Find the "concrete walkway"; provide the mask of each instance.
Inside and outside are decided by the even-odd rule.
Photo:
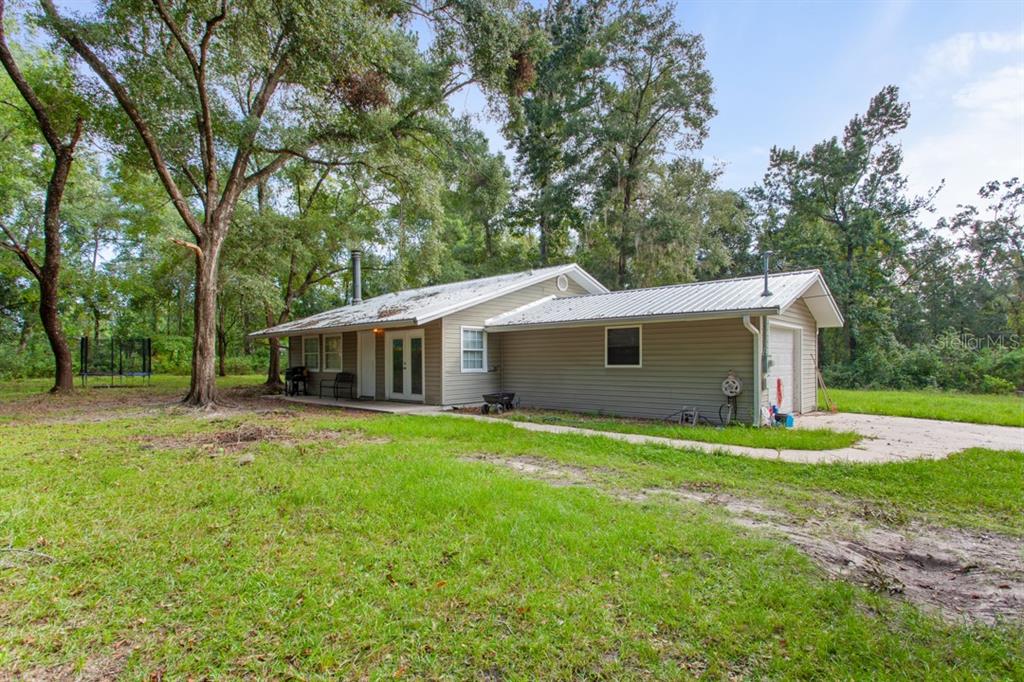
[[[846,413],[804,415],[797,420],[799,428],[826,428],[855,431],[866,437],[852,447],[829,450],[781,450],[709,443],[637,434],[620,433],[557,425],[515,421],[469,414],[447,413],[460,417],[507,424],[529,431],[602,437],[637,444],[656,444],[711,453],[725,453],[797,463],[880,463],[918,459],[939,459],[968,448],[981,447],[999,450],[1024,450],[1024,428],[967,424],[942,421]]]

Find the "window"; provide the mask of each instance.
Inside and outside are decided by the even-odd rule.
[[[461,367],[463,372],[486,372],[486,332],[481,327],[461,327]]]
[[[318,371],[320,366],[319,359],[319,337],[303,337],[303,358],[305,367],[309,370],[314,371]]]
[[[324,369],[328,371],[341,371],[342,367],[342,340],[340,336],[324,337]]]
[[[641,329],[638,325],[629,327],[606,327],[606,367],[641,367]]]

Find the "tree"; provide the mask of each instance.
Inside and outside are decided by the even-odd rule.
[[[961,207],[961,211],[951,220],[950,225],[960,236],[960,246],[971,253],[971,267],[988,282],[1005,313],[1006,328],[1016,334],[1018,339],[1024,339],[1024,184],[1016,177],[1006,181],[991,181],[979,190],[979,196],[988,201],[987,214],[971,205]]]
[[[631,282],[637,286],[652,286],[716,278],[736,268],[746,273],[749,264],[745,257],[749,254],[748,205],[737,193],[720,191],[716,186],[720,172],[709,170],[699,160],[679,159],[659,169],[652,181],[650,191],[636,208],[638,216],[636,238],[635,262],[631,270]]]
[[[705,52],[701,36],[683,32],[673,18],[672,8],[641,1],[629,4],[612,25],[607,39],[610,50],[602,97],[600,129],[598,133],[600,163],[597,206],[615,257],[614,280],[618,289],[631,285],[630,266],[639,246],[638,232],[642,218],[636,208],[650,188],[665,155],[699,147],[707,133],[707,121],[716,113],[711,103],[712,80],[704,65]]]
[[[44,101],[22,71],[8,43],[4,21],[5,1],[0,0],[0,61],[18,93],[30,110],[36,126],[53,155],[54,159],[46,189],[42,215],[43,237],[43,257],[41,262],[31,251],[30,240],[24,235],[17,235],[15,227],[0,223],[4,237],[0,246],[14,253],[39,284],[39,315],[54,357],[55,379],[51,392],[65,392],[73,389],[73,374],[72,361],[59,314],[60,278],[62,256],[61,207],[83,127],[83,117],[66,109],[75,105],[74,99],[64,101],[63,108]],[[55,85],[64,90],[70,90],[70,71],[54,67],[47,76],[63,82],[57,83],[44,83],[44,87]]]
[[[539,233],[539,261],[543,264],[565,255],[570,227],[577,212],[576,202],[587,182],[588,156],[592,153],[593,135],[598,114],[596,104],[606,44],[601,36],[609,4],[603,0],[554,0],[539,14],[538,22],[546,43],[546,54],[534,64],[530,64],[531,82],[521,100],[521,115],[506,126],[506,132],[511,138],[522,177],[529,189],[525,200]]]
[[[154,0],[149,9],[135,0],[113,0],[101,6],[94,21],[61,17],[51,0],[41,0],[48,27],[88,65],[122,111],[193,241],[178,240],[193,252],[195,261],[194,336],[191,382],[185,403],[200,407],[213,403],[218,269],[222,248],[241,197],[295,159],[314,159],[333,167],[357,162],[367,147],[416,136],[419,112],[439,106],[460,84],[441,88],[458,64],[468,63],[484,85],[495,85],[507,72],[510,43],[519,43],[509,6],[470,0],[423,8],[417,5],[357,6],[324,0],[174,2]],[[398,114],[390,108],[390,89],[411,75],[428,76],[415,106]],[[429,21],[438,37],[425,70],[413,36],[403,30],[403,22],[414,17]]]
[[[886,86],[872,99],[865,114],[855,116],[846,127],[843,138],[834,137],[813,146],[810,152],[773,148],[763,184],[750,192],[761,213],[760,249],[773,250],[787,267],[821,267],[846,317],[842,348],[835,350],[841,360],[857,361],[860,342],[867,339],[878,345],[893,337],[892,301],[896,298],[898,275],[907,273],[909,249],[926,236],[917,220],[920,212],[930,208],[936,189],[921,197],[907,196],[907,178],[901,173],[902,151],[895,137],[909,124],[909,105],[900,101],[898,87]]]

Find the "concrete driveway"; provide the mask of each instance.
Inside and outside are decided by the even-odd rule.
[[[965,449],[978,447],[996,450],[1024,450],[1024,428],[888,416],[847,413],[816,413],[798,418],[797,428],[825,428],[843,431],[853,431],[867,437],[852,447],[843,450],[856,450],[863,453],[863,461],[892,461],[910,459],[939,459]]]
[[[918,459],[939,459],[968,448],[980,447],[998,450],[1024,450],[1024,428],[972,424],[898,417],[844,413],[831,414],[817,413],[797,418],[797,428],[825,428],[858,432],[865,437],[852,447],[828,450],[782,450],[718,444],[646,435],[610,432],[568,426],[518,421],[467,414],[445,413],[478,420],[499,422],[530,431],[584,435],[609,438],[637,444],[649,443],[713,453],[726,453],[798,463],[826,463],[839,462],[880,463]]]

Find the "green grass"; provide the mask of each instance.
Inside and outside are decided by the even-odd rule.
[[[220,678],[675,679],[696,676],[794,679],[1022,678],[1024,634],[1019,627],[955,626],[879,594],[826,578],[792,547],[736,527],[699,505],[631,504],[585,488],[557,488],[462,458],[478,453],[525,454],[596,467],[622,486],[695,482],[780,496],[836,496],[883,501],[923,515],[970,524],[990,517],[1024,533],[1024,453],[966,453],[945,461],[873,466],[806,466],[619,443],[608,439],[531,433],[506,425],[446,417],[369,417],[317,410],[205,417],[168,409],[141,414],[86,403],[106,398],[99,390],[76,398],[81,421],[32,398],[2,406],[10,420],[0,426],[0,543],[52,555],[53,563],[0,555],[0,630],[0,676],[67,662],[80,666],[126,653],[125,678]],[[254,444],[255,463],[238,467],[236,454],[197,446],[194,439],[244,423],[277,428],[287,439]]]
[[[556,411],[520,410],[505,415],[510,420],[567,426],[622,433],[630,433],[712,443],[774,449],[823,450],[847,447],[861,439],[855,432],[841,432],[828,429],[805,429],[759,428],[737,425],[722,428],[707,426],[686,426],[650,420],[631,419]]]
[[[951,421],[1024,427],[1024,398],[1014,395],[987,395],[937,391],[855,390],[849,389],[829,389],[828,394],[835,402],[839,411],[945,420]],[[824,408],[824,397],[819,393],[820,407]]]
[[[109,378],[90,378],[88,385],[83,389],[79,377],[75,378],[75,394],[80,394],[87,397],[108,392],[112,395],[131,395],[144,392],[148,395],[171,395],[187,391],[190,380],[188,376],[157,374],[152,376],[149,385],[145,384],[141,378],[134,377],[125,380],[123,384],[110,387]],[[52,377],[11,380],[0,382],[0,403],[11,401],[33,396],[39,397],[50,389],[54,383]],[[218,379],[218,385],[224,388],[229,388],[239,386],[256,385],[265,381],[266,375],[261,374],[228,376]]]

